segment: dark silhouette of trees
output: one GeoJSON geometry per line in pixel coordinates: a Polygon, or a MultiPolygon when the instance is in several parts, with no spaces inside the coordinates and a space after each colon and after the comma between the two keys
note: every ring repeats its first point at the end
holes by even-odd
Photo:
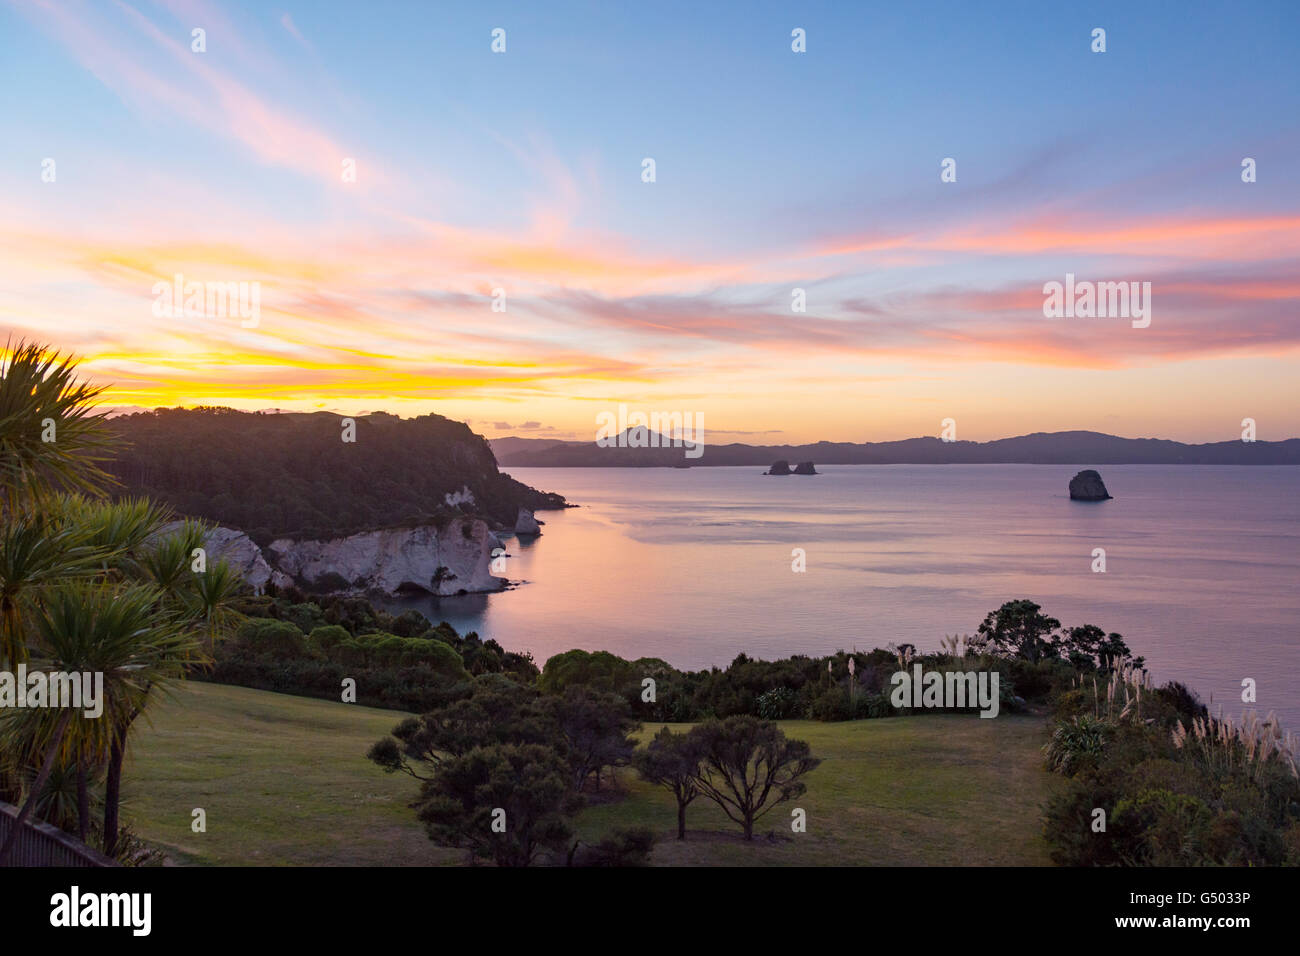
{"type": "Polygon", "coordinates": [[[478,747],[500,744],[546,744],[554,739],[551,717],[540,694],[501,675],[483,675],[463,690],[463,696],[421,716],[406,718],[395,727],[391,736],[376,743],[367,754],[369,758],[389,772],[401,771],[422,780],[431,778],[418,767],[434,768],[447,757],[459,757],[478,747]]]}
{"type": "Polygon", "coordinates": [[[161,409],[113,418],[106,423],[118,455],[106,468],[121,484],[121,495],[148,495],[186,514],[244,530],[261,546],[277,536],[328,537],[388,526],[419,523],[470,513],[513,527],[520,506],[535,510],[565,506],[562,496],[539,492],[499,472],[488,442],[464,424],[431,414],[408,420],[380,413],[355,418],[356,442],[342,442],[341,417],[332,413],[292,414],[247,413],[224,408],[161,409]],[[445,498],[468,488],[475,503],[447,506],[445,498]]]}
{"type": "Polygon", "coordinates": [[[566,763],[554,749],[541,745],[493,744],[442,761],[435,775],[423,783],[416,810],[430,838],[439,844],[465,848],[475,857],[494,860],[499,866],[529,866],[541,849],[566,850],[573,833],[570,821],[580,802],[568,784],[566,763]]]}
{"type": "Polygon", "coordinates": [[[1027,599],[1020,599],[1004,603],[998,610],[990,612],[979,626],[978,634],[987,641],[989,646],[1005,656],[1017,656],[1034,663],[1048,657],[1055,656],[1056,651],[1050,635],[1061,626],[1059,620],[1042,614],[1039,605],[1027,599]]]}
{"type": "Polygon", "coordinates": [[[697,779],[702,758],[699,736],[689,733],[675,734],[665,726],[649,743],[647,747],[634,753],[633,763],[643,779],[666,789],[673,794],[677,804],[678,840],[684,840],[686,836],[686,809],[700,793],[697,779]]]}
{"type": "Polygon", "coordinates": [[[636,747],[630,735],[640,727],[640,723],[630,716],[626,701],[615,693],[595,690],[582,685],[575,685],[566,689],[563,695],[548,698],[551,718],[563,745],[575,790],[581,792],[589,778],[593,777],[598,791],[602,770],[628,764],[636,747]]]}
{"type": "MultiPolygon", "coordinates": [[[[498,674],[483,675],[451,692],[445,702],[424,715],[405,719],[368,751],[368,758],[388,772],[404,772],[421,781],[421,796],[416,807],[431,839],[448,846],[466,847],[476,856],[494,859],[499,865],[530,865],[540,850],[566,851],[570,864],[576,859],[569,819],[581,804],[581,791],[588,780],[606,768],[628,762],[636,745],[630,736],[639,726],[619,695],[576,685],[553,697],[498,674]]],[[[621,865],[644,860],[650,848],[639,832],[594,846],[578,860],[584,865],[621,865]]]]}
{"type": "Polygon", "coordinates": [[[1120,634],[1112,632],[1108,634],[1098,626],[1086,624],[1079,626],[1066,628],[1058,643],[1059,652],[1078,667],[1088,668],[1095,667],[1103,671],[1111,671],[1125,662],[1141,669],[1146,661],[1143,657],[1133,657],[1130,649],[1120,634]]]}
{"type": "Polygon", "coordinates": [[[812,756],[807,742],[788,739],[776,724],[750,716],[735,716],[722,721],[712,719],[698,725],[690,733],[697,738],[701,753],[701,768],[695,779],[700,792],[718,804],[727,816],[742,826],[746,840],[752,840],[754,823],[775,806],[802,795],[807,789],[801,778],[822,762],[812,756]]]}

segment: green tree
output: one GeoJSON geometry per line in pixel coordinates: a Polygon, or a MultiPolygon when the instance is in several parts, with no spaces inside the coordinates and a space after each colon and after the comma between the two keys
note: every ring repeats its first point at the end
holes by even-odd
{"type": "Polygon", "coordinates": [[[594,776],[597,791],[603,769],[628,764],[636,747],[630,735],[640,728],[640,723],[631,716],[625,700],[616,693],[595,690],[583,685],[572,685],[563,694],[548,699],[553,724],[563,742],[563,748],[568,760],[575,791],[581,792],[589,778],[594,776]]]}
{"type": "Polygon", "coordinates": [[[1119,633],[1106,634],[1099,626],[1087,624],[1066,629],[1057,645],[1065,657],[1077,660],[1086,660],[1089,666],[1095,666],[1104,671],[1110,671],[1127,662],[1140,669],[1145,662],[1145,658],[1132,656],[1129,648],[1119,633]]]}
{"type": "Polygon", "coordinates": [[[774,807],[806,792],[806,785],[801,778],[819,765],[821,760],[812,756],[809,745],[803,741],[787,739],[783,731],[773,723],[747,715],[729,717],[724,721],[708,720],[692,729],[701,753],[701,769],[695,780],[700,792],[718,804],[727,816],[742,826],[746,840],[752,840],[754,823],[774,807]]]}
{"type": "Polygon", "coordinates": [[[92,575],[104,556],[103,552],[91,546],[77,529],[57,526],[47,516],[31,513],[5,514],[5,526],[0,533],[0,665],[8,666],[28,660],[29,649],[23,623],[39,604],[41,594],[48,588],[77,576],[92,575]]]}
{"type": "Polygon", "coordinates": [[[169,527],[170,511],[141,498],[110,503],[102,500],[113,480],[100,466],[115,438],[92,405],[100,390],[75,379],[75,363],[40,345],[19,344],[0,365],[0,511],[5,521],[0,540],[0,663],[36,659],[38,665],[59,670],[104,671],[110,707],[92,723],[67,710],[13,714],[4,727],[10,781],[14,764],[39,766],[21,811],[27,815],[56,767],[69,767],[77,778],[80,832],[87,832],[89,772],[105,764],[104,849],[111,855],[115,848],[121,770],[129,728],[153,698],[152,690],[184,675],[187,667],[206,663],[198,636],[213,644],[235,618],[231,606],[239,578],[222,561],[208,566],[206,579],[190,568],[190,553],[203,542],[205,528],[195,521],[169,527]],[[127,613],[142,615],[131,632],[114,633],[127,613]],[[74,624],[86,633],[71,634],[74,624]]]}
{"type": "Polygon", "coordinates": [[[444,761],[433,778],[423,783],[417,809],[430,839],[442,845],[466,848],[474,857],[494,860],[499,866],[527,866],[534,862],[540,849],[564,850],[573,836],[570,820],[581,803],[568,785],[566,762],[556,750],[542,745],[493,744],[444,761]]]}
{"type": "Polygon", "coordinates": [[[184,668],[197,651],[197,640],[174,619],[158,615],[159,589],[143,585],[130,585],[112,588],[81,581],[52,590],[36,615],[37,631],[46,656],[36,662],[47,672],[103,674],[102,714],[93,716],[71,708],[27,708],[10,712],[0,724],[0,736],[8,750],[30,756],[43,755],[42,766],[0,856],[2,864],[57,763],[99,763],[110,752],[117,729],[127,717],[141,711],[150,688],[184,676],[184,668]]]}
{"type": "Polygon", "coordinates": [[[590,652],[578,649],[551,656],[545,663],[537,685],[544,693],[561,694],[571,685],[583,685],[602,690],[619,692],[629,684],[638,684],[639,678],[630,662],[606,651],[590,652]]]}
{"type": "Polygon", "coordinates": [[[645,748],[635,752],[633,762],[642,779],[667,789],[674,797],[677,804],[678,840],[686,839],[686,811],[688,806],[700,793],[698,778],[702,757],[700,736],[688,733],[676,734],[664,726],[645,748]]]}
{"type": "Polygon", "coordinates": [[[1050,638],[1053,632],[1060,627],[1060,621],[1040,613],[1040,605],[1026,599],[1005,602],[998,610],[990,612],[978,628],[978,634],[999,653],[1008,656],[1017,656],[1034,663],[1056,654],[1050,638]]]}
{"type": "Polygon", "coordinates": [[[462,756],[474,748],[496,744],[542,744],[555,742],[556,737],[552,713],[548,711],[537,691],[517,684],[502,675],[485,675],[474,680],[459,696],[449,697],[446,703],[418,717],[407,717],[395,727],[391,735],[373,745],[366,756],[388,772],[403,772],[417,779],[426,780],[434,767],[447,757],[462,756]]]}

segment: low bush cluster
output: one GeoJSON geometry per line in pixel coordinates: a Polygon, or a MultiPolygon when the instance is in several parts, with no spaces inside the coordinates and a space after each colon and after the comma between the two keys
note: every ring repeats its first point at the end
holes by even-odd
{"type": "Polygon", "coordinates": [[[1300,786],[1294,737],[1283,732],[1274,718],[1247,713],[1237,720],[1210,716],[1187,688],[1175,683],[1153,689],[1144,673],[1121,667],[1106,680],[1086,679],[1056,699],[1053,733],[1044,750],[1047,766],[1069,778],[1067,786],[1047,804],[1044,828],[1055,862],[1065,865],[1188,866],[1217,865],[1300,865],[1300,786]]]}

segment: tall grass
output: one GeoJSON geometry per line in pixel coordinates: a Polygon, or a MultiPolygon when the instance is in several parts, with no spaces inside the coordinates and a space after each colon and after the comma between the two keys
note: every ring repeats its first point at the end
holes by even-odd
{"type": "Polygon", "coordinates": [[[1171,733],[1175,747],[1195,753],[1210,768],[1225,774],[1240,770],[1258,782],[1270,761],[1277,761],[1288,767],[1293,777],[1300,779],[1297,767],[1297,739],[1291,731],[1283,732],[1275,713],[1271,712],[1261,720],[1255,711],[1246,711],[1238,721],[1223,716],[1221,706],[1219,716],[1194,717],[1189,730],[1180,719],[1171,733]]]}
{"type": "MultiPolygon", "coordinates": [[[[1109,676],[1103,683],[1093,674],[1092,683],[1094,702],[1094,718],[1112,724],[1130,721],[1137,723],[1150,723],[1154,719],[1143,715],[1143,696],[1145,692],[1148,701],[1152,698],[1153,692],[1150,674],[1146,669],[1124,664],[1110,672],[1109,676]]],[[[1083,681],[1082,677],[1076,679],[1075,686],[1080,688],[1083,681]]]]}

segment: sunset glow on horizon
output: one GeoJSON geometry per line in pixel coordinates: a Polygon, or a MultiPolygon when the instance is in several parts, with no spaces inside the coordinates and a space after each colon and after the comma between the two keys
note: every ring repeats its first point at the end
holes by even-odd
{"type": "Polygon", "coordinates": [[[280,7],[181,0],[70,4],[0,0],[0,58],[6,92],[0,162],[0,315],[4,334],[75,353],[109,405],[439,413],[487,434],[592,439],[598,413],[619,406],[703,414],[709,440],[762,444],[888,440],[936,433],[953,417],[964,440],[1073,429],[1198,442],[1232,440],[1251,416],[1265,441],[1300,436],[1300,88],[1295,67],[1300,7],[1263,5],[1272,23],[1239,22],[1230,5],[1195,5],[1222,25],[1210,36],[1172,9],[1146,13],[1118,3],[1077,11],[930,3],[905,10],[757,4],[744,20],[685,4],[537,9],[525,3],[434,9],[295,2],[280,7]],[[1151,325],[1137,329],[1125,318],[1045,319],[1043,285],[1066,278],[1152,284],[1151,325]],[[261,312],[254,328],[229,315],[158,315],[156,285],[256,282],[261,312]],[[1089,52],[1093,27],[1108,29],[1107,53],[1089,52]],[[791,52],[793,27],[807,30],[808,52],[791,52]],[[941,161],[956,159],[956,182],[940,182],[941,161]],[[490,50],[495,27],[508,31],[506,53],[490,50]],[[1258,181],[1242,182],[1243,158],[1257,162],[1258,181]],[[655,182],[641,181],[645,157],[655,159],[655,182]],[[806,313],[791,310],[794,289],[804,290],[806,313]],[[206,50],[192,50],[192,29],[204,29],[206,50]]]}

